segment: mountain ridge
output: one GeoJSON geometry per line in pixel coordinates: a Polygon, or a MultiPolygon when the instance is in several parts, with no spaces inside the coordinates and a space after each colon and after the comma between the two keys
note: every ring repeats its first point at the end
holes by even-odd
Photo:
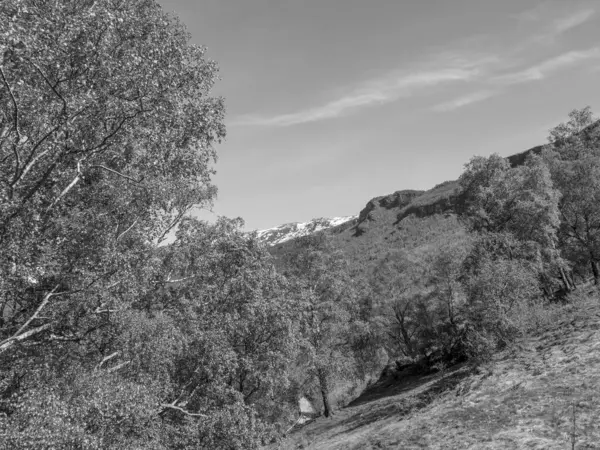
{"type": "MultiPolygon", "coordinates": [[[[258,238],[277,253],[285,247],[289,246],[296,238],[319,232],[326,232],[332,234],[357,238],[365,234],[374,226],[374,222],[390,222],[387,227],[397,228],[400,223],[409,216],[424,218],[437,215],[459,214],[461,204],[458,180],[450,180],[441,183],[428,190],[419,190],[409,189],[399,190],[387,195],[378,196],[370,199],[357,215],[338,218],[320,218],[305,222],[290,223],[263,230],[257,231],[258,238]]],[[[540,145],[506,157],[512,167],[516,167],[523,164],[530,153],[539,154],[545,146],[540,145]]]]}
{"type": "Polygon", "coordinates": [[[274,246],[301,237],[340,226],[356,220],[358,215],[347,216],[328,218],[315,218],[307,222],[295,222],[283,224],[272,228],[256,231],[257,237],[260,241],[269,246],[274,246]]]}

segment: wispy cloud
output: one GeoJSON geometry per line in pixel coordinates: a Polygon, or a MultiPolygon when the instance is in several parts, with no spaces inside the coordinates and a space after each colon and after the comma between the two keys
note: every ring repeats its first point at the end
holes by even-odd
{"type": "MultiPolygon", "coordinates": [[[[530,82],[540,81],[545,79],[560,71],[569,69],[583,64],[589,61],[600,59],[600,47],[595,47],[590,49],[567,52],[546,60],[522,70],[514,72],[497,75],[490,73],[478,80],[480,84],[488,87],[483,89],[461,96],[449,101],[438,104],[431,108],[434,112],[450,112],[472,104],[486,100],[505,91],[508,86],[530,82]]],[[[503,68],[501,64],[495,67],[496,70],[503,68]]]]}
{"type": "Polygon", "coordinates": [[[467,106],[472,104],[486,100],[498,94],[498,91],[486,90],[482,90],[465,95],[454,99],[450,101],[438,104],[431,109],[436,112],[450,112],[467,106]]]}
{"type": "Polygon", "coordinates": [[[259,126],[288,126],[317,121],[337,117],[352,110],[367,106],[384,103],[390,99],[384,93],[375,91],[369,92],[356,92],[318,107],[308,109],[296,112],[270,116],[249,115],[241,117],[234,121],[234,125],[259,126]]]}
{"type": "Polygon", "coordinates": [[[475,53],[474,48],[481,47],[476,41],[460,46],[469,50],[450,50],[430,55],[405,67],[357,84],[335,94],[329,93],[329,97],[311,107],[274,114],[251,114],[235,117],[230,126],[285,127],[323,121],[347,116],[369,108],[391,103],[403,99],[431,93],[433,89],[454,86],[459,83],[468,83],[471,92],[449,101],[437,104],[429,109],[436,112],[450,112],[487,99],[506,91],[510,86],[543,80],[557,72],[581,65],[600,57],[600,46],[585,50],[575,50],[560,54],[534,65],[526,66],[531,60],[531,55],[540,55],[540,45],[544,45],[544,53],[548,54],[551,48],[548,43],[555,44],[561,35],[590,21],[595,17],[597,11],[588,4],[578,9],[560,2],[547,1],[541,3],[535,8],[519,14],[516,18],[526,25],[526,33],[512,47],[502,45],[491,54],[475,53]]]}
{"type": "Polygon", "coordinates": [[[551,24],[551,28],[558,33],[562,33],[588,22],[597,11],[589,5],[575,5],[571,2],[566,2],[562,1],[558,2],[547,1],[539,4],[533,8],[522,12],[514,16],[519,22],[530,23],[541,22],[547,24],[551,24]]]}
{"type": "Polygon", "coordinates": [[[575,66],[589,60],[600,58],[600,46],[586,50],[578,51],[571,51],[552,58],[530,67],[524,70],[496,77],[491,81],[504,85],[510,85],[522,83],[542,80],[553,73],[565,69],[575,66]]]}
{"type": "Polygon", "coordinates": [[[585,23],[589,21],[596,13],[594,9],[589,8],[589,9],[580,10],[566,17],[560,18],[555,20],[553,26],[554,31],[559,34],[564,33],[585,23]]]}
{"type": "Polygon", "coordinates": [[[548,3],[539,3],[534,7],[523,11],[517,14],[512,15],[513,18],[519,21],[524,22],[532,22],[539,21],[546,17],[548,12],[548,3]]]}
{"type": "Polygon", "coordinates": [[[449,64],[443,67],[422,69],[411,73],[396,71],[383,77],[363,82],[357,87],[348,91],[345,95],[318,106],[291,113],[270,116],[252,115],[244,116],[233,122],[235,125],[258,126],[276,126],[283,127],[313,122],[340,117],[353,113],[360,109],[393,102],[401,98],[406,98],[421,93],[427,89],[437,86],[452,83],[469,81],[475,79],[480,72],[479,65],[485,64],[485,60],[480,61],[455,59],[454,61],[445,61],[449,64]]]}
{"type": "Polygon", "coordinates": [[[589,6],[577,9],[569,2],[560,3],[552,2],[545,2],[532,9],[524,12],[516,16],[516,19],[530,27],[534,24],[538,25],[542,24],[538,33],[532,35],[524,45],[526,48],[530,43],[545,44],[552,44],[562,35],[573,29],[581,26],[590,21],[596,14],[596,10],[589,6]]]}
{"type": "Polygon", "coordinates": [[[589,60],[600,58],[600,46],[586,50],[572,51],[551,58],[523,70],[501,74],[515,64],[508,56],[502,58],[494,56],[483,57],[467,56],[452,53],[440,54],[414,72],[394,72],[384,77],[368,80],[337,98],[317,106],[289,113],[273,115],[248,115],[239,117],[232,122],[233,126],[285,127],[315,122],[347,116],[362,109],[390,103],[400,99],[423,94],[438,86],[445,86],[462,82],[474,83],[481,88],[476,91],[436,105],[431,108],[434,112],[450,112],[487,99],[501,93],[509,86],[523,83],[543,80],[556,72],[580,65],[589,60]]]}

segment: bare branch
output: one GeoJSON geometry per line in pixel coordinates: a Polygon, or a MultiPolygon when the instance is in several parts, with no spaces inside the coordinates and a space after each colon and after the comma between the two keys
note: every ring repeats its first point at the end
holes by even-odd
{"type": "Polygon", "coordinates": [[[133,178],[123,174],[115,170],[114,170],[102,165],[92,165],[91,168],[100,168],[113,173],[124,178],[129,180],[137,184],[141,183],[142,182],[144,178],[142,177],[141,179],[137,180],[133,178]]]}
{"type": "Polygon", "coordinates": [[[113,313],[121,311],[121,309],[109,309],[111,308],[102,309],[99,307],[97,307],[93,312],[95,313],[93,314],[113,313]]]}
{"type": "Polygon", "coordinates": [[[59,97],[63,104],[63,114],[66,114],[67,110],[67,103],[65,99],[63,97],[56,89],[54,85],[52,85],[41,69],[40,70],[39,66],[29,59],[26,59],[37,71],[52,90],[55,94],[59,97]]]}
{"type": "MultiPolygon", "coordinates": [[[[13,93],[7,80],[4,72],[1,66],[0,68],[0,74],[8,92],[13,104],[14,110],[13,124],[13,128],[16,133],[16,142],[13,143],[13,151],[15,158],[15,170],[13,178],[13,185],[19,174],[21,165],[20,156],[17,147],[17,145],[21,143],[21,135],[19,127],[19,108],[13,93]]],[[[11,188],[10,195],[12,197],[12,190],[11,188]]]]}
{"type": "Polygon", "coordinates": [[[34,313],[18,330],[14,335],[16,336],[26,329],[33,320],[35,320],[41,311],[46,305],[59,287],[58,283],[44,298],[34,313]]]}
{"type": "MultiPolygon", "coordinates": [[[[18,141],[19,143],[21,140],[19,125],[19,109],[16,100],[12,91],[9,85],[2,67],[0,67],[0,74],[6,87],[13,104],[15,112],[13,119],[13,127],[17,135],[18,141]]],[[[19,158],[17,153],[17,161],[19,161],[18,157],[19,158]]]]}
{"type": "Polygon", "coordinates": [[[158,239],[157,241],[157,245],[160,245],[166,237],[171,230],[177,225],[178,225],[182,218],[192,209],[193,205],[184,208],[179,211],[175,218],[171,223],[164,231],[158,239]]]}
{"type": "Polygon", "coordinates": [[[289,427],[283,434],[284,434],[284,437],[288,433],[299,423],[302,418],[302,416],[300,416],[296,421],[296,422],[289,427]]]}
{"type": "Polygon", "coordinates": [[[61,336],[51,333],[48,338],[48,340],[52,341],[69,342],[78,342],[82,339],[80,337],[74,336],[71,337],[61,336]]]}
{"type": "Polygon", "coordinates": [[[100,363],[96,366],[96,369],[99,370],[102,366],[102,365],[118,355],[120,351],[116,351],[111,354],[103,358],[100,363]]]}
{"type": "Polygon", "coordinates": [[[167,409],[171,409],[176,410],[188,416],[194,417],[198,417],[207,418],[209,417],[205,414],[198,413],[194,413],[187,411],[184,409],[174,404],[164,404],[160,406],[163,408],[163,412],[167,409]]]}
{"type": "Polygon", "coordinates": [[[48,167],[42,176],[38,181],[35,186],[30,189],[22,198],[21,203],[23,205],[40,189],[47,180],[58,164],[55,162],[48,167]]]}
{"type": "Polygon", "coordinates": [[[177,283],[185,281],[196,278],[196,274],[192,276],[186,277],[178,279],[169,279],[156,282],[157,284],[164,283],[177,283]]]}
{"type": "Polygon", "coordinates": [[[124,231],[117,236],[116,241],[117,241],[134,227],[137,223],[139,219],[136,219],[130,227],[129,227],[124,231]]]}
{"type": "Polygon", "coordinates": [[[39,159],[49,152],[49,148],[45,150],[36,156],[35,153],[38,147],[49,137],[59,129],[62,126],[59,124],[52,129],[43,136],[33,147],[25,165],[25,166],[17,178],[13,181],[12,185],[15,186],[31,169],[36,163],[39,159]]]}
{"type": "Polygon", "coordinates": [[[123,282],[123,280],[120,280],[106,287],[106,289],[111,289],[117,286],[123,282]]]}
{"type": "Polygon", "coordinates": [[[77,165],[77,170],[78,174],[53,202],[47,209],[46,212],[50,211],[61,199],[63,197],[79,182],[82,176],[80,165],[79,161],[77,165]]]}
{"type": "Polygon", "coordinates": [[[30,337],[40,333],[48,329],[52,326],[52,323],[48,323],[38,327],[30,330],[24,333],[17,336],[13,336],[10,338],[6,339],[0,343],[0,354],[4,352],[17,343],[27,339],[30,337]]]}
{"type": "Polygon", "coordinates": [[[119,364],[109,369],[106,370],[110,373],[111,373],[116,371],[126,366],[132,362],[130,361],[126,361],[124,362],[119,364]]]}
{"type": "Polygon", "coordinates": [[[48,303],[51,297],[68,294],[70,292],[63,292],[57,293],[55,292],[60,285],[58,283],[53,289],[44,296],[43,300],[29,319],[10,337],[0,342],[0,353],[5,351],[17,342],[24,340],[49,328],[52,324],[52,322],[43,325],[26,332],[23,331],[36,319],[41,317],[38,316],[42,310],[48,303]]]}
{"type": "MultiPolygon", "coordinates": [[[[139,110],[132,114],[133,115],[124,116],[114,128],[104,137],[100,143],[93,147],[81,150],[80,153],[84,152],[90,155],[92,155],[101,151],[109,144],[109,140],[115,136],[120,131],[127,121],[135,118],[139,115],[150,110],[139,110]]],[[[106,122],[105,124],[105,130],[106,128],[106,122]]]]}

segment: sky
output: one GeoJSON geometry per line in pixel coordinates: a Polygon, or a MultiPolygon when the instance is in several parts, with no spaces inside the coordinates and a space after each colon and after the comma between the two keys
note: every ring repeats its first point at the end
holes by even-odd
{"type": "Polygon", "coordinates": [[[218,159],[214,181],[220,191],[211,212],[202,210],[200,217],[210,219],[217,216],[243,217],[247,230],[264,229],[286,223],[357,214],[371,198],[404,189],[428,189],[441,182],[457,178],[471,156],[497,154],[507,156],[546,142],[549,129],[566,120],[569,110],[589,106],[600,114],[600,0],[157,0],[167,10],[179,16],[191,34],[193,43],[207,47],[206,57],[219,63],[221,77],[212,94],[226,98],[227,139],[217,146],[218,159]]]}

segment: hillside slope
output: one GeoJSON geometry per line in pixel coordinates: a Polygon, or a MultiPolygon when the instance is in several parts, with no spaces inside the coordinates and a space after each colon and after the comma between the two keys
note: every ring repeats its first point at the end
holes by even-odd
{"type": "Polygon", "coordinates": [[[368,389],[357,399],[330,419],[320,418],[296,430],[280,445],[280,449],[362,449],[462,449],[600,449],[600,306],[596,293],[589,298],[570,306],[557,309],[535,336],[519,340],[518,345],[495,356],[492,362],[477,370],[465,364],[449,369],[443,376],[438,373],[425,376],[394,376],[383,379],[368,389]]]}
{"type": "MultiPolygon", "coordinates": [[[[466,233],[463,226],[458,219],[454,208],[457,186],[457,182],[447,182],[427,192],[406,190],[370,200],[357,218],[326,230],[331,239],[332,246],[344,253],[357,272],[366,274],[383,258],[388,254],[395,251],[411,252],[415,251],[420,252],[437,247],[448,242],[459,242],[466,233]]],[[[297,243],[293,238],[270,248],[271,253],[278,257],[294,253],[297,243]]]]}
{"type": "MultiPolygon", "coordinates": [[[[305,235],[322,230],[332,236],[334,246],[343,251],[358,265],[377,260],[391,250],[400,249],[404,250],[421,242],[423,232],[431,232],[438,241],[451,240],[458,235],[462,235],[464,230],[454,217],[461,212],[462,203],[459,194],[459,185],[457,180],[442,183],[427,191],[409,190],[400,190],[391,194],[374,198],[369,201],[356,217],[343,218],[350,220],[338,221],[334,224],[323,226],[317,221],[315,226],[304,224],[288,224],[258,233],[260,239],[272,246],[272,254],[279,255],[294,251],[294,234],[305,235]]],[[[506,158],[513,167],[523,164],[529,153],[539,153],[542,149],[541,145],[506,158]]],[[[431,233],[426,237],[431,240],[431,233]]]]}

